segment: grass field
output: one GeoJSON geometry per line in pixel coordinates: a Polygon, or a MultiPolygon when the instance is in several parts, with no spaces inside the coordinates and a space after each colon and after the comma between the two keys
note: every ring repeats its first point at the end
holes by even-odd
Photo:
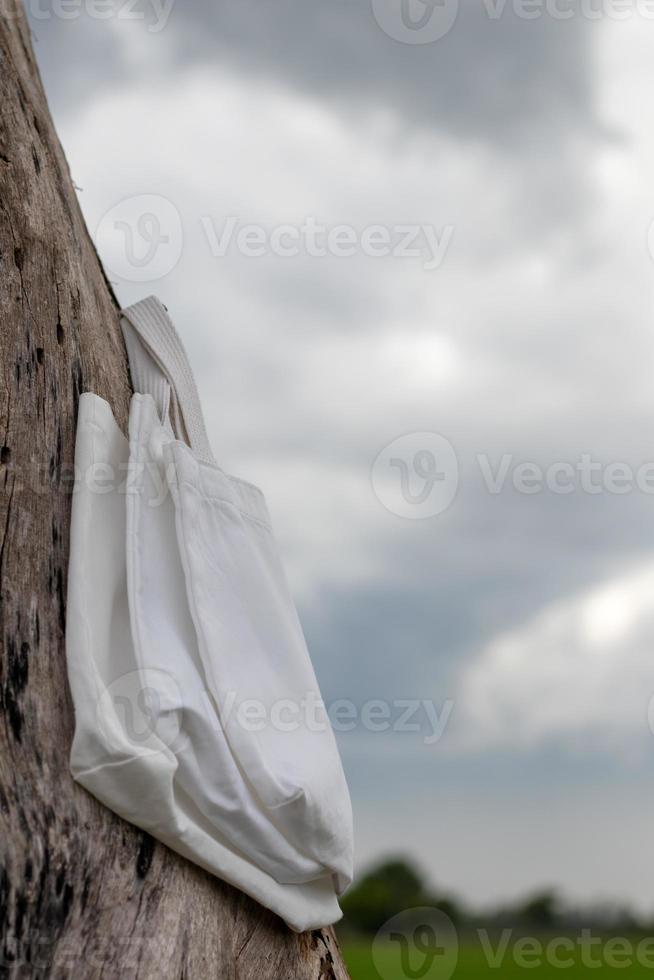
{"type": "MultiPolygon", "coordinates": [[[[540,965],[526,966],[516,962],[511,951],[507,952],[502,962],[493,967],[488,962],[485,952],[479,942],[470,940],[461,945],[454,973],[435,962],[431,970],[427,969],[420,980],[482,980],[487,977],[499,980],[513,980],[535,978],[582,978],[595,977],[624,976],[632,980],[654,979],[654,946],[651,942],[646,956],[637,957],[638,938],[632,941],[633,956],[623,950],[607,946],[592,954],[597,966],[584,965],[579,949],[572,955],[563,950],[559,955],[574,960],[573,964],[557,967],[544,956],[540,965]]],[[[343,941],[343,951],[352,980],[407,980],[407,975],[399,965],[397,955],[391,950],[379,965],[380,971],[376,969],[372,956],[372,943],[366,940],[343,941]]],[[[411,974],[414,978],[420,974],[415,970],[411,974]]]]}

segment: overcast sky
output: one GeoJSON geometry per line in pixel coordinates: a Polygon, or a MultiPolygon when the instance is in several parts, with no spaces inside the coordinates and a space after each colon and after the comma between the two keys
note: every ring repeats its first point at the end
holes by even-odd
{"type": "Polygon", "coordinates": [[[476,904],[506,899],[549,884],[576,901],[615,896],[654,912],[649,856],[654,808],[652,641],[654,637],[654,398],[652,380],[652,260],[647,239],[654,212],[654,140],[649,122],[654,22],[609,0],[521,6],[514,0],[428,6],[408,0],[403,21],[400,0],[297,0],[120,4],[102,20],[91,0],[57,17],[45,2],[31,1],[35,45],[55,119],[90,228],[123,304],[155,292],[166,303],[186,342],[199,382],[216,456],[226,468],[258,483],[266,493],[327,703],[385,701],[395,730],[377,733],[381,714],[339,734],[355,806],[360,868],[391,850],[413,855],[438,883],[476,904]],[[401,701],[417,701],[418,732],[401,732],[401,701]]]}

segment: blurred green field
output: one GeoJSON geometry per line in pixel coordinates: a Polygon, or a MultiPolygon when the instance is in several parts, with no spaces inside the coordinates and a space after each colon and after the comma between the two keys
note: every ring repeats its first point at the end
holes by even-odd
{"type": "MultiPolygon", "coordinates": [[[[582,964],[580,951],[572,955],[576,965],[563,967],[545,963],[529,967],[515,963],[508,952],[502,964],[493,968],[488,963],[484,952],[479,943],[468,942],[460,947],[457,967],[451,975],[452,980],[482,980],[486,977],[507,980],[534,978],[583,978],[603,976],[627,976],[629,980],[654,979],[654,964],[650,967],[637,963],[635,956],[631,965],[611,966],[605,964],[592,967],[582,964]]],[[[376,970],[372,957],[372,943],[366,940],[343,942],[343,952],[352,980],[407,980],[406,976],[396,964],[396,957],[390,952],[387,963],[382,964],[382,974],[376,970]]],[[[450,975],[435,966],[433,970],[425,973],[424,980],[449,980],[450,975]]],[[[634,950],[638,943],[637,938],[634,942],[634,950]]],[[[650,961],[654,960],[650,952],[650,961]]]]}

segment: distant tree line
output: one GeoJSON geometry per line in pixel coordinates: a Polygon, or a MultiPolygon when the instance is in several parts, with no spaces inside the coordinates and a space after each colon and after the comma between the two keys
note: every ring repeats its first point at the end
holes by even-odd
{"type": "Polygon", "coordinates": [[[408,909],[427,906],[442,909],[460,929],[486,928],[490,930],[510,928],[527,934],[552,932],[571,933],[588,927],[598,933],[624,934],[643,933],[654,935],[654,920],[649,921],[636,915],[630,910],[616,903],[607,902],[581,908],[566,904],[555,889],[541,890],[517,902],[483,911],[471,909],[451,895],[432,888],[414,864],[401,857],[393,857],[382,862],[363,875],[342,901],[344,917],[340,932],[374,934],[393,916],[408,909]]]}

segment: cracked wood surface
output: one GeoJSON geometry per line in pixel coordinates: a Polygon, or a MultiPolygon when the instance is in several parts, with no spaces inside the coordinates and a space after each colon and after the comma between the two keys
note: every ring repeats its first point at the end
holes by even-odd
{"type": "Polygon", "coordinates": [[[32,51],[29,32],[20,3],[0,0],[0,333],[2,376],[0,399],[0,553],[2,644],[0,648],[0,977],[90,978],[232,978],[236,980],[348,980],[332,929],[295,936],[276,918],[239,892],[195,867],[108,811],[72,781],[67,767],[72,728],[72,705],[66,679],[64,652],[66,573],[76,410],[80,391],[93,390],[109,401],[124,429],[131,390],[115,302],[82,219],[65,159],[53,128],[32,51]]]}

